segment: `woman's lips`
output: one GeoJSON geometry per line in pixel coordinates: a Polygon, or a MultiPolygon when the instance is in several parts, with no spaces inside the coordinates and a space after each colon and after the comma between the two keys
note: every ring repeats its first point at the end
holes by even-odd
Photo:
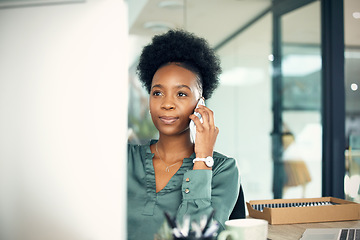
{"type": "Polygon", "coordinates": [[[169,117],[163,116],[159,118],[161,119],[160,120],[165,124],[172,124],[179,119],[176,117],[169,117]]]}

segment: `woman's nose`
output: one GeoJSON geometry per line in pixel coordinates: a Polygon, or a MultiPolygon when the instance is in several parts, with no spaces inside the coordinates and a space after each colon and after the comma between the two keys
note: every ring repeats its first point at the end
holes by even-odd
{"type": "Polygon", "coordinates": [[[164,102],[163,100],[161,107],[164,109],[168,110],[175,109],[175,105],[173,99],[166,97],[168,98],[164,98],[164,102]]]}

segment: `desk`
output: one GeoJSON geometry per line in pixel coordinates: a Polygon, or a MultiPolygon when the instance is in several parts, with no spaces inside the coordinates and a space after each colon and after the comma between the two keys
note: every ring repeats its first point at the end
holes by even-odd
{"type": "Polygon", "coordinates": [[[356,220],[358,221],[352,221],[332,222],[310,223],[297,224],[279,225],[270,225],[269,223],[268,232],[268,239],[275,240],[299,240],[306,228],[360,228],[360,220],[356,220]]]}

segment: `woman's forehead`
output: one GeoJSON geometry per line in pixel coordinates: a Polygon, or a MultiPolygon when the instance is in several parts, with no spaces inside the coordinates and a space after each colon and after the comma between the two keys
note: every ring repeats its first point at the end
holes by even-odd
{"type": "Polygon", "coordinates": [[[167,65],[160,68],[155,72],[152,82],[152,85],[159,83],[157,82],[171,83],[174,85],[185,84],[190,86],[194,84],[196,84],[197,79],[197,75],[191,71],[187,69],[177,65],[167,65]]]}

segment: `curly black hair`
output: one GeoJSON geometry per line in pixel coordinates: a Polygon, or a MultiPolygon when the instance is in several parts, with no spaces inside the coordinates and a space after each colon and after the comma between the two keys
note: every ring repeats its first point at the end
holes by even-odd
{"type": "Polygon", "coordinates": [[[143,48],[137,68],[137,73],[143,85],[150,94],[152,80],[155,73],[160,67],[169,63],[177,63],[198,75],[200,79],[204,98],[206,99],[210,98],[213,92],[219,84],[219,76],[222,71],[220,65],[220,61],[214,50],[211,48],[206,40],[184,30],[178,29],[174,30],[170,30],[163,34],[154,36],[151,43],[143,48]]]}

